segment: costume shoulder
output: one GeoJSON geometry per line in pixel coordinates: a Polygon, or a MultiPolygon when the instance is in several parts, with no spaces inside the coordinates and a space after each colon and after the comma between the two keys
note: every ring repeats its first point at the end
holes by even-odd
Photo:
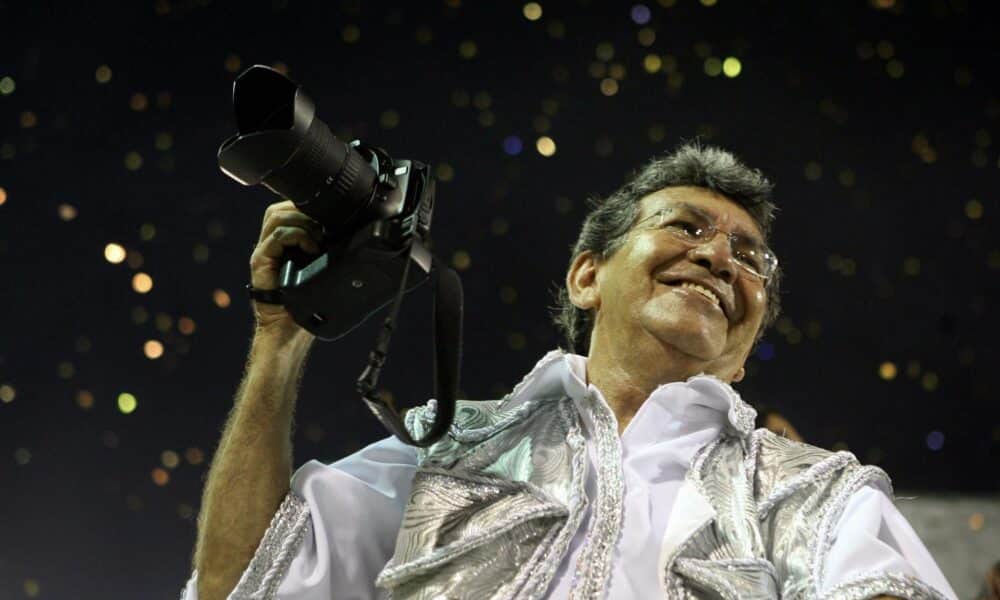
{"type": "Polygon", "coordinates": [[[836,534],[836,526],[851,497],[864,486],[873,485],[892,497],[891,484],[887,475],[877,467],[861,465],[852,453],[845,451],[834,452],[788,439],[761,428],[753,433],[751,440],[749,461],[754,467],[754,489],[763,540],[782,585],[782,597],[814,597],[823,578],[827,554],[836,534]]]}
{"type": "MultiPolygon", "coordinates": [[[[429,463],[438,466],[448,466],[471,448],[493,437],[497,434],[526,419],[541,406],[554,406],[553,398],[539,398],[513,403],[508,396],[500,399],[482,400],[460,400],[456,402],[455,416],[448,433],[435,443],[426,449],[418,449],[418,464],[422,466],[429,463]]],[[[423,406],[415,407],[407,412],[405,419],[406,426],[414,436],[423,436],[431,428],[437,409],[437,400],[431,399],[423,406]]]]}

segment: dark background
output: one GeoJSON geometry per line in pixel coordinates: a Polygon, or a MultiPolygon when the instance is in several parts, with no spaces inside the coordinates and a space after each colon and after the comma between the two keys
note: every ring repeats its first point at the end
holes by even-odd
{"type": "MultiPolygon", "coordinates": [[[[998,491],[1000,414],[994,389],[997,281],[998,114],[996,29],[982,7],[961,1],[849,3],[648,1],[649,23],[631,3],[543,2],[541,19],[529,21],[520,2],[233,2],[146,0],[84,8],[83,3],[0,2],[0,575],[0,598],[175,598],[187,576],[203,479],[243,367],[253,324],[242,286],[265,206],[277,199],[261,188],[243,189],[217,171],[215,150],[234,130],[230,84],[241,70],[257,62],[285,69],[317,102],[319,114],[341,138],[361,137],[399,156],[431,162],[440,178],[434,230],[436,253],[460,268],[467,296],[462,392],[469,398],[500,397],[560,340],[549,323],[552,285],[561,280],[589,196],[611,193],[632,167],[695,137],[731,150],[775,180],[779,214],[772,242],[785,270],[783,320],[766,336],[737,388],[746,400],[781,411],[811,443],[850,450],[890,472],[898,490],[979,493],[998,491]],[[712,75],[727,56],[742,61],[739,76],[712,75]],[[114,265],[103,256],[108,243],[123,245],[129,258],[114,265]],[[138,271],[153,277],[152,291],[137,294],[131,280],[138,271]],[[555,140],[556,154],[543,158],[534,146],[541,134],[555,140]],[[149,339],[163,344],[163,355],[151,360],[143,349],[149,339]],[[524,143],[518,156],[503,150],[509,135],[524,143]],[[122,393],[135,395],[135,411],[122,413],[122,393]],[[643,68],[648,54],[660,57],[657,73],[643,68]],[[601,93],[605,78],[618,84],[614,96],[601,93]],[[231,304],[220,308],[216,289],[228,293],[231,304]]],[[[337,458],[385,435],[352,391],[375,330],[368,324],[337,343],[316,343],[302,384],[295,441],[297,461],[337,458]]],[[[431,396],[429,295],[425,287],[408,297],[383,382],[406,405],[431,396]]]]}

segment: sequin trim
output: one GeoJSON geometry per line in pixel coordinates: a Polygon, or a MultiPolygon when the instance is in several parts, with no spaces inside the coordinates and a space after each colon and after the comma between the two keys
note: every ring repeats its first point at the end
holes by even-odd
{"type": "MultiPolygon", "coordinates": [[[[810,570],[811,587],[818,597],[823,579],[826,560],[827,555],[834,542],[834,529],[852,495],[863,486],[875,481],[882,481],[889,489],[890,498],[892,498],[891,482],[886,474],[882,469],[872,466],[864,466],[851,471],[844,482],[838,482],[834,496],[824,504],[820,516],[819,525],[813,538],[812,562],[810,570]]],[[[853,455],[848,453],[853,460],[853,455]]]]}
{"type": "Polygon", "coordinates": [[[521,590],[519,597],[533,600],[545,597],[549,585],[564,557],[571,541],[579,527],[588,502],[585,490],[585,475],[587,456],[586,441],[582,435],[575,414],[575,408],[570,398],[566,397],[558,406],[559,414],[568,425],[567,442],[573,453],[571,465],[573,486],[568,504],[569,514],[567,521],[551,543],[541,545],[539,550],[545,550],[544,554],[540,554],[532,569],[526,571],[518,578],[523,578],[526,582],[523,588],[518,585],[513,588],[521,590]]]}
{"type": "Polygon", "coordinates": [[[768,497],[759,504],[758,510],[761,519],[766,518],[771,509],[778,503],[807,486],[812,485],[851,464],[857,464],[857,460],[851,452],[842,451],[834,454],[811,466],[804,471],[778,484],[768,497]]]}
{"type": "Polygon", "coordinates": [[[307,503],[291,490],[286,496],[273,518],[250,563],[228,600],[271,600],[275,598],[278,587],[298,549],[311,522],[310,514],[307,503]]]}
{"type": "Polygon", "coordinates": [[[880,595],[889,595],[910,600],[947,600],[946,596],[938,590],[918,579],[909,575],[894,573],[876,573],[863,576],[839,585],[826,594],[822,596],[822,600],[861,600],[870,598],[880,595]]]}
{"type": "Polygon", "coordinates": [[[620,439],[618,435],[616,418],[607,405],[596,401],[594,395],[588,393],[587,398],[595,426],[594,438],[597,446],[597,480],[598,498],[594,508],[594,512],[579,559],[574,567],[573,581],[569,596],[570,600],[598,599],[602,597],[610,576],[612,553],[621,530],[624,484],[622,466],[622,452],[620,439]]]}

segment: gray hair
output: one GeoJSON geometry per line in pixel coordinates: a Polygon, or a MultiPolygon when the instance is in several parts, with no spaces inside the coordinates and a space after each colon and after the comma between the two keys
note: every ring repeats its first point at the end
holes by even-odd
{"type": "MultiPolygon", "coordinates": [[[[749,168],[729,151],[694,142],[682,145],[671,153],[656,157],[630,176],[622,186],[606,198],[589,198],[587,202],[591,209],[585,218],[578,239],[571,247],[571,264],[580,254],[590,251],[602,261],[608,260],[624,243],[626,235],[634,225],[640,212],[640,199],[666,187],[689,186],[706,188],[738,203],[749,212],[767,241],[778,208],[771,201],[773,185],[759,170],[749,168]]],[[[554,324],[563,333],[570,352],[587,355],[594,321],[593,311],[585,311],[572,304],[564,282],[554,290],[556,304],[553,315],[554,324]]],[[[754,341],[755,346],[780,314],[779,287],[782,273],[780,266],[766,283],[767,307],[764,318],[754,341]]]]}

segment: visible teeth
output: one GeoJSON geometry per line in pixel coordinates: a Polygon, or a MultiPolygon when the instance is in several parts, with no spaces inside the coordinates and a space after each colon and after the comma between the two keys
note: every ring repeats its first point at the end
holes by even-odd
{"type": "Polygon", "coordinates": [[[700,293],[708,298],[713,301],[716,305],[720,305],[720,299],[710,290],[706,288],[696,284],[688,282],[685,282],[680,285],[680,287],[685,288],[692,289],[700,293]]]}

